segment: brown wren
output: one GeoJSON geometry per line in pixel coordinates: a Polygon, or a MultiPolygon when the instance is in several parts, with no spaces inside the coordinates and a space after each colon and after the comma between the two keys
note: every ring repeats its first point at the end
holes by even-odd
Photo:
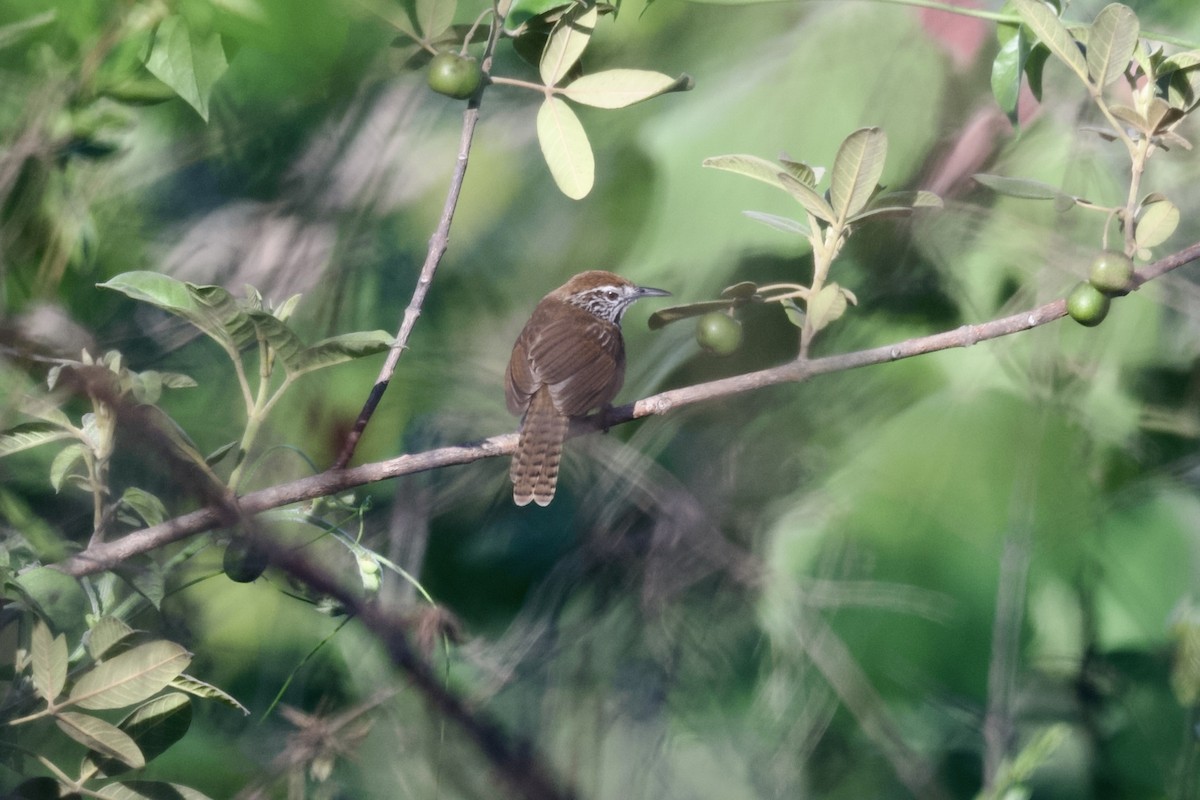
{"type": "Polygon", "coordinates": [[[562,450],[570,419],[609,405],[623,385],[626,360],[620,324],[625,311],[638,298],[671,294],[664,290],[639,286],[611,272],[594,270],[580,273],[541,299],[516,341],[505,376],[507,406],[511,413],[523,417],[518,444],[510,468],[514,502],[521,507],[532,501],[543,507],[554,498],[562,450]]]}

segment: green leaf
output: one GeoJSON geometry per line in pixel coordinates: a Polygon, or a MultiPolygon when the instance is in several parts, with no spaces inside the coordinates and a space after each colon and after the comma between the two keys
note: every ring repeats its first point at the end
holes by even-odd
{"type": "Polygon", "coordinates": [[[722,289],[720,296],[723,298],[731,298],[746,301],[751,300],[759,291],[756,283],[751,281],[742,281],[722,289]]]}
{"type": "Polygon", "coordinates": [[[803,205],[806,210],[815,217],[826,222],[832,223],[835,218],[834,212],[828,201],[812,187],[793,177],[788,173],[778,173],[777,177],[782,187],[799,202],[803,205]]]}
{"type": "Polygon", "coordinates": [[[274,352],[276,357],[289,372],[293,371],[300,353],[305,349],[303,343],[287,324],[268,312],[259,310],[246,312],[248,318],[254,326],[258,336],[265,340],[274,352]]]}
{"type": "Polygon", "coordinates": [[[145,764],[145,760],[140,750],[131,738],[125,733],[109,723],[89,715],[72,712],[61,712],[55,715],[57,725],[66,735],[89,748],[111,758],[117,759],[133,768],[142,768],[145,764]]]}
{"type": "Polygon", "coordinates": [[[175,91],[207,122],[209,112],[208,105],[213,85],[228,68],[219,32],[214,29],[202,35],[192,31],[183,15],[173,14],[164,19],[157,28],[146,66],[152,74],[175,91]]]}
{"type": "Polygon", "coordinates": [[[942,208],[944,204],[940,197],[935,193],[924,190],[894,192],[883,194],[873,198],[866,210],[850,218],[848,222],[855,223],[874,218],[906,216],[912,213],[916,208],[942,208]]]}
{"type": "Polygon", "coordinates": [[[148,271],[130,271],[117,276],[97,286],[118,291],[133,299],[145,302],[188,320],[203,332],[229,349],[238,350],[254,341],[254,329],[228,293],[218,287],[198,287],[161,274],[148,271]]]}
{"type": "Polygon", "coordinates": [[[779,188],[784,188],[779,177],[781,169],[779,164],[753,155],[724,155],[704,159],[702,166],[743,175],[779,188]]]}
{"type": "Polygon", "coordinates": [[[22,593],[52,629],[66,633],[74,640],[76,630],[81,635],[85,614],[89,608],[87,597],[76,579],[56,569],[49,567],[38,567],[16,575],[11,584],[22,593]]]}
{"type": "Polygon", "coordinates": [[[1088,39],[1086,58],[1088,72],[1096,86],[1103,88],[1124,74],[1132,58],[1138,42],[1139,30],[1138,18],[1131,9],[1118,3],[1112,3],[1099,12],[1092,24],[1088,39]]]}
{"type": "Polygon", "coordinates": [[[580,77],[562,89],[562,94],[571,100],[589,106],[608,109],[622,108],[651,98],[672,89],[680,81],[665,74],[652,71],[632,69],[612,69],[580,77]]]}
{"type": "Polygon", "coordinates": [[[249,716],[249,710],[232,696],[220,688],[195,678],[187,674],[180,674],[169,683],[171,687],[205,699],[214,699],[249,716]]]}
{"type": "Polygon", "coordinates": [[[1052,8],[1041,0],[1012,0],[1012,4],[1020,17],[1046,47],[1069,67],[1084,82],[1088,81],[1087,63],[1075,39],[1052,8]]]}
{"type": "Polygon", "coordinates": [[[91,710],[123,707],[143,701],[166,686],[186,668],[191,659],[190,654],[178,644],[166,641],[155,641],[138,646],[92,668],[78,680],[69,695],[69,700],[80,707],[91,710]]]}
{"type": "Polygon", "coordinates": [[[31,651],[32,680],[36,690],[48,703],[52,703],[62,691],[66,681],[68,664],[68,653],[66,639],[63,635],[53,636],[49,628],[41,619],[36,619],[31,635],[31,651]]]}
{"type": "Polygon", "coordinates": [[[1053,200],[1057,210],[1065,210],[1075,204],[1075,198],[1057,188],[1039,181],[978,173],[971,176],[980,184],[1000,194],[1024,199],[1047,200],[1053,200]]]}
{"type": "Polygon", "coordinates": [[[161,500],[151,493],[136,487],[130,487],[125,490],[120,500],[120,504],[134,512],[142,521],[146,527],[159,524],[165,520],[167,515],[165,507],[161,500]]]}
{"type": "Polygon", "coordinates": [[[56,455],[51,464],[49,477],[51,485],[56,493],[60,492],[63,483],[70,474],[77,463],[83,459],[86,451],[85,446],[81,443],[75,443],[65,447],[56,455]]]}
{"type": "Polygon", "coordinates": [[[121,619],[106,615],[96,622],[92,627],[86,637],[87,649],[92,658],[98,660],[104,657],[111,649],[134,633],[133,629],[121,619]]]}
{"type": "Polygon", "coordinates": [[[415,8],[417,25],[426,40],[433,40],[449,29],[454,19],[457,8],[457,0],[416,0],[415,8]]]}
{"type": "Polygon", "coordinates": [[[803,328],[805,315],[803,310],[799,306],[794,299],[789,298],[781,302],[787,318],[796,328],[803,328]]]}
{"type": "Polygon", "coordinates": [[[31,16],[19,21],[0,26],[0,49],[10,46],[21,39],[29,32],[37,28],[53,23],[57,16],[57,10],[50,10],[31,16]]]}
{"type": "Polygon", "coordinates": [[[848,295],[841,287],[834,283],[829,283],[814,297],[810,298],[807,304],[808,316],[814,333],[818,332],[842,316],[846,310],[848,303],[848,295]]]}
{"type": "Polygon", "coordinates": [[[1009,38],[1002,45],[993,61],[991,73],[991,89],[996,102],[1012,122],[1016,122],[1019,99],[1028,47],[1022,35],[1018,34],[1009,38]]]}
{"type": "Polygon", "coordinates": [[[48,443],[75,438],[70,431],[63,430],[57,426],[42,422],[27,423],[11,428],[0,435],[0,457],[6,456],[48,443]]]}
{"type": "MultiPolygon", "coordinates": [[[[140,706],[119,723],[118,728],[128,734],[142,752],[145,761],[150,762],[177,742],[188,732],[192,718],[192,701],[187,695],[180,692],[172,692],[151,700],[140,706]]],[[[95,759],[106,775],[113,776],[128,769],[122,763],[101,759],[95,759]]]]}
{"type": "Polygon", "coordinates": [[[762,212],[750,211],[744,211],[743,214],[749,218],[786,233],[797,234],[806,237],[811,236],[811,230],[808,225],[801,221],[762,212]]]}
{"type": "Polygon", "coordinates": [[[836,220],[843,222],[861,211],[869,202],[879,183],[887,153],[887,137],[884,131],[876,127],[858,129],[850,134],[842,143],[835,158],[831,172],[830,201],[836,220]]]}
{"type": "Polygon", "coordinates": [[[295,357],[292,369],[298,375],[386,351],[396,342],[388,332],[382,330],[353,332],[339,335],[322,340],[305,349],[295,357]]]}
{"type": "Polygon", "coordinates": [[[212,800],[208,796],[197,790],[180,784],[154,781],[137,780],[112,783],[95,790],[97,795],[105,800],[212,800]]]}
{"type": "Polygon", "coordinates": [[[721,311],[738,305],[737,301],[731,300],[722,300],[706,301],[670,307],[658,310],[651,315],[648,321],[649,329],[654,330],[659,329],[672,322],[691,317],[698,316],[714,311],[721,311]]]}
{"type": "Polygon", "coordinates": [[[793,161],[785,158],[780,158],[780,164],[784,167],[784,171],[803,183],[815,188],[823,172],[823,168],[819,169],[815,169],[806,163],[793,161]]]}
{"type": "Polygon", "coordinates": [[[589,42],[598,20],[599,12],[596,6],[576,5],[566,12],[551,31],[539,64],[539,70],[542,81],[547,86],[555,86],[578,61],[589,42]]]}
{"type": "Polygon", "coordinates": [[[1165,198],[1144,201],[1135,228],[1135,240],[1139,248],[1153,248],[1168,239],[1177,229],[1180,219],[1180,212],[1177,206],[1165,198]]]}
{"type": "Polygon", "coordinates": [[[245,311],[234,296],[222,287],[211,285],[197,285],[189,283],[185,286],[194,301],[204,312],[211,324],[219,325],[222,333],[240,349],[256,343],[256,330],[245,311]]]}
{"type": "Polygon", "coordinates": [[[577,117],[565,101],[556,97],[548,97],[539,109],[537,120],[537,129],[539,141],[544,158],[557,185],[564,194],[573,199],[581,199],[589,193],[594,183],[594,158],[585,132],[577,117]]]}

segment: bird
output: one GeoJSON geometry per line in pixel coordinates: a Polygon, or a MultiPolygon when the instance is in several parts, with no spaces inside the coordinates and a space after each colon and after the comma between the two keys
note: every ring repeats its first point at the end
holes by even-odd
{"type": "Polygon", "coordinates": [[[608,406],[623,386],[626,360],[621,325],[622,317],[631,304],[640,298],[671,295],[665,290],[641,286],[607,270],[587,270],[576,275],[541,299],[515,342],[505,375],[506,404],[510,412],[522,419],[518,444],[509,469],[515,505],[549,505],[555,494],[562,449],[571,418],[583,416],[594,409],[608,406]]]}

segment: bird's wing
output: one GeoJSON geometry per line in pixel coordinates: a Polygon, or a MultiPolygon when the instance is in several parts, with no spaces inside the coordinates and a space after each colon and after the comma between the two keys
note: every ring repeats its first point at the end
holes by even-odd
{"type": "Polygon", "coordinates": [[[567,314],[561,306],[549,313],[535,313],[517,341],[507,374],[507,386],[510,411],[516,399],[522,411],[540,386],[548,386],[556,409],[567,416],[578,416],[611,401],[619,390],[623,381],[624,349],[619,327],[579,309],[569,308],[567,314]]]}

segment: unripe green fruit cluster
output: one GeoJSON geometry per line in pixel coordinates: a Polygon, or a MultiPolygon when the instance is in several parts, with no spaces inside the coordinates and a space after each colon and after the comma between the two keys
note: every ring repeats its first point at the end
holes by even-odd
{"type": "Polygon", "coordinates": [[[473,95],[482,81],[482,69],[475,58],[458,54],[450,51],[443,51],[436,54],[430,63],[427,78],[429,87],[439,93],[457,99],[466,99],[473,95]]]}
{"type": "Polygon", "coordinates": [[[1107,315],[1111,304],[1111,297],[1127,293],[1131,287],[1134,272],[1132,261],[1122,253],[1107,251],[1098,256],[1092,264],[1088,281],[1077,284],[1068,296],[1066,302],[1068,314],[1078,323],[1090,327],[1100,324],[1107,315]]]}
{"type": "Polygon", "coordinates": [[[715,310],[700,317],[697,324],[696,337],[698,344],[705,350],[715,355],[724,356],[730,355],[739,348],[742,340],[742,328],[740,323],[728,314],[715,310]]]}

